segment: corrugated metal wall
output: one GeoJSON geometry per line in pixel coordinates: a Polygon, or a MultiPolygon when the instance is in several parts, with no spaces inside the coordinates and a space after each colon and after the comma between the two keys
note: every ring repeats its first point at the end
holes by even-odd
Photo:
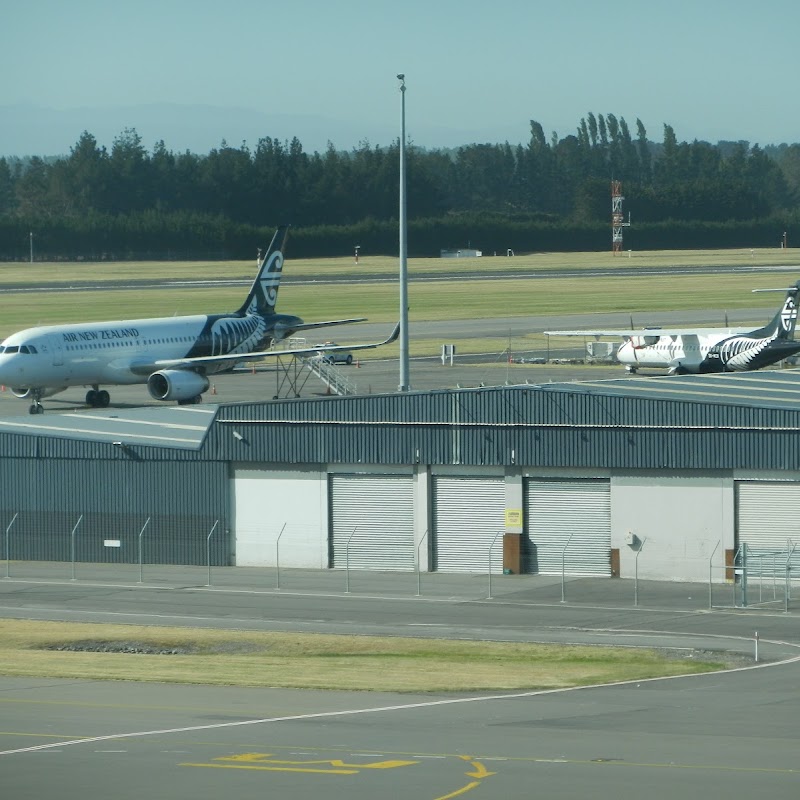
{"type": "Polygon", "coordinates": [[[229,509],[229,490],[227,465],[211,462],[85,461],[53,459],[5,459],[0,459],[0,517],[3,554],[6,546],[5,530],[17,514],[6,538],[11,560],[71,560],[74,545],[76,561],[137,563],[139,559],[139,534],[149,517],[142,539],[142,563],[207,564],[207,539],[215,521],[219,521],[209,543],[212,565],[228,565],[231,550],[228,527],[229,509]],[[120,540],[120,547],[104,546],[105,540],[120,540]]]}
{"type": "Polygon", "coordinates": [[[514,465],[553,467],[567,466],[642,469],[800,469],[800,449],[786,446],[787,433],[800,428],[800,410],[720,405],[552,391],[539,387],[510,387],[498,389],[443,392],[419,394],[298,400],[222,407],[205,445],[204,456],[224,460],[267,460],[280,463],[320,463],[514,465]],[[245,442],[232,437],[232,428],[244,435],[245,442]]]}

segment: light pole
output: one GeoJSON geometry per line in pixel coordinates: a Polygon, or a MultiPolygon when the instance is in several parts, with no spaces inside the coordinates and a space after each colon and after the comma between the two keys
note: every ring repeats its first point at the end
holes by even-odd
{"type": "Polygon", "coordinates": [[[401,133],[399,149],[399,249],[400,271],[400,330],[399,334],[400,348],[400,380],[398,391],[403,392],[409,392],[408,311],[407,235],[406,200],[406,176],[405,153],[406,138],[405,131],[405,74],[398,74],[397,77],[400,81],[401,103],[401,133]]]}
{"type": "Polygon", "coordinates": [[[30,263],[33,264],[34,257],[33,256],[33,235],[32,230],[29,235],[30,247],[30,263]]]}

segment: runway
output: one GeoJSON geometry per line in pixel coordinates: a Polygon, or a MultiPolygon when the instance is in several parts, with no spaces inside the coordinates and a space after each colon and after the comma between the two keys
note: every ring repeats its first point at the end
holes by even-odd
{"type": "Polygon", "coordinates": [[[36,574],[0,580],[0,615],[14,617],[119,621],[243,628],[555,641],[669,645],[750,655],[754,629],[761,631],[765,666],[726,673],[552,692],[417,695],[179,686],[17,678],[0,678],[0,778],[9,797],[156,796],[180,799],[265,796],[369,799],[382,795],[440,800],[452,797],[640,797],[644,786],[653,798],[766,795],[794,799],[798,787],[797,662],[775,663],[800,656],[799,612],[751,614],[729,609],[706,610],[702,586],[649,583],[639,588],[644,606],[632,608],[630,582],[595,579],[569,582],[570,602],[558,603],[556,583],[523,576],[497,579],[489,601],[484,576],[426,576],[422,597],[413,596],[408,575],[359,573],[347,595],[336,572],[289,571],[281,591],[268,588],[274,575],[264,570],[217,570],[211,587],[198,586],[198,576],[175,568],[152,574],[139,586],[116,569],[104,575],[81,573],[76,583],[58,575],[58,565],[38,565],[36,574]]]}

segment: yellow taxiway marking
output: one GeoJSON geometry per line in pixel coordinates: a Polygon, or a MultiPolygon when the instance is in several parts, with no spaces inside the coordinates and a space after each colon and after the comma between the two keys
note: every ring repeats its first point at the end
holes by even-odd
{"type": "Polygon", "coordinates": [[[495,772],[488,771],[484,764],[473,759],[473,756],[465,756],[463,755],[459,757],[463,760],[469,761],[474,771],[465,773],[468,777],[473,777],[479,780],[496,774],[495,772]]]}
{"type": "Polygon", "coordinates": [[[356,774],[362,770],[390,769],[407,766],[416,765],[418,761],[388,760],[355,764],[347,763],[340,759],[310,760],[286,760],[269,758],[274,754],[268,753],[246,753],[233,756],[220,757],[212,760],[216,762],[236,762],[234,763],[184,763],[180,766],[208,767],[273,771],[304,772],[331,774],[356,774]],[[329,765],[325,769],[318,765],[329,765]]]}

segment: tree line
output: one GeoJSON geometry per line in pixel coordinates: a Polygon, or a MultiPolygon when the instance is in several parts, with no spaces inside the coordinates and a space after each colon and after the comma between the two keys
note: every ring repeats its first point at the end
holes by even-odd
{"type": "MultiPolygon", "coordinates": [[[[396,254],[398,236],[399,142],[384,148],[364,142],[350,151],[305,152],[299,140],[260,139],[254,147],[222,144],[205,155],[169,151],[161,140],[149,152],[135,129],[125,129],[108,150],[86,131],[65,157],[0,158],[0,259],[27,258],[32,233],[37,258],[248,258],[279,223],[293,223],[292,253],[297,256],[343,255],[359,243],[364,253],[396,254]]],[[[761,147],[744,142],[679,142],[672,126],[665,124],[660,142],[652,141],[638,118],[634,135],[621,116],[588,113],[571,135],[547,137],[540,123],[531,120],[528,144],[471,144],[449,150],[407,146],[407,197],[410,256],[438,255],[440,249],[472,246],[485,251],[602,250],[610,248],[611,179],[622,181],[625,213],[630,212],[635,226],[626,232],[626,244],[638,248],[777,246],[784,231],[794,241],[800,203],[800,144],[761,147]]]]}

